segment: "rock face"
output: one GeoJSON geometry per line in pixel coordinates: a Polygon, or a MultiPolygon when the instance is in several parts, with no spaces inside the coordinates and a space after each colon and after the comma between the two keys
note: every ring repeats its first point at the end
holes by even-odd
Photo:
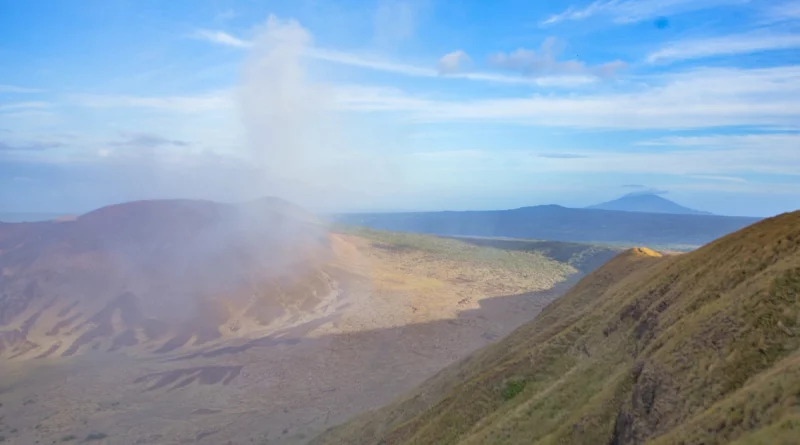
{"type": "Polygon", "coordinates": [[[130,348],[161,353],[222,339],[241,336],[311,312],[338,291],[333,269],[328,267],[332,255],[325,228],[306,212],[280,200],[266,199],[236,205],[186,200],[141,201],[105,207],[68,221],[25,223],[0,223],[0,357],[18,359],[79,354],[92,350],[116,350],[130,348]]]}
{"type": "Polygon", "coordinates": [[[662,256],[648,249],[629,249],[582,279],[565,295],[548,306],[534,319],[498,342],[445,369],[392,404],[356,418],[319,436],[311,444],[508,444],[566,444],[655,445],[751,443],[797,444],[800,417],[797,410],[800,382],[800,211],[767,219],[686,254],[662,256]]]}

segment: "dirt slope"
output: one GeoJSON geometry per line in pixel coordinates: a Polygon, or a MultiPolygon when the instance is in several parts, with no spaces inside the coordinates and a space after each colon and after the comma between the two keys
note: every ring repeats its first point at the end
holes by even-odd
{"type": "Polygon", "coordinates": [[[337,293],[334,259],[325,228],[303,211],[279,200],[267,199],[235,205],[185,200],[142,201],[105,207],[71,221],[0,224],[0,358],[23,359],[52,356],[69,356],[92,350],[133,349],[159,353],[229,338],[242,337],[312,312],[337,293]]]}
{"type": "Polygon", "coordinates": [[[361,416],[321,435],[312,444],[657,444],[661,445],[714,444],[797,444],[800,429],[800,211],[762,221],[687,254],[665,257],[645,249],[630,249],[580,281],[572,290],[503,340],[485,348],[443,371],[386,407],[361,416]]]}
{"type": "Polygon", "coordinates": [[[3,317],[0,362],[0,433],[8,444],[79,442],[91,437],[97,445],[249,444],[298,445],[355,414],[382,406],[473,351],[510,333],[563,293],[582,271],[617,254],[617,249],[586,245],[517,241],[503,248],[429,236],[358,230],[354,233],[328,233],[312,216],[284,202],[258,202],[235,206],[197,201],[158,201],[115,205],[64,223],[13,224],[0,227],[1,305],[3,317]],[[161,309],[166,302],[183,310],[161,309]]]}

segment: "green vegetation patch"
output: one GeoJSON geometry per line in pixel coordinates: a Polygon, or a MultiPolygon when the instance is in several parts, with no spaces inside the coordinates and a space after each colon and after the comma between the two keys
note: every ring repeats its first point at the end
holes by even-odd
{"type": "Polygon", "coordinates": [[[90,433],[84,440],[84,442],[88,442],[93,441],[100,440],[104,439],[108,437],[108,435],[104,433],[90,433]]]}
{"type": "Polygon", "coordinates": [[[333,228],[334,232],[354,235],[370,240],[375,247],[388,250],[404,251],[419,251],[434,255],[439,259],[471,263],[485,266],[498,267],[516,271],[540,270],[544,271],[551,270],[562,276],[570,275],[579,271],[566,261],[562,262],[547,255],[545,251],[501,248],[487,245],[481,245],[466,240],[413,233],[384,231],[361,227],[339,225],[333,228]]]}
{"type": "Polygon", "coordinates": [[[511,379],[513,380],[507,381],[501,392],[501,394],[504,400],[510,400],[520,394],[524,389],[526,385],[526,380],[522,379],[511,379]]]}

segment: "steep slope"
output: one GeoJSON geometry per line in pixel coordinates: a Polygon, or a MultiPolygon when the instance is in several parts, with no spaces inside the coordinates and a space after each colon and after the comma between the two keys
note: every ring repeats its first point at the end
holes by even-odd
{"type": "Polygon", "coordinates": [[[0,358],[28,358],[71,355],[92,350],[111,350],[134,347],[153,352],[167,352],[185,346],[198,345],[226,337],[247,336],[250,331],[264,329],[275,322],[313,312],[324,300],[336,294],[335,271],[327,265],[333,258],[325,229],[308,214],[290,204],[272,198],[234,205],[190,200],[141,201],[105,207],[71,220],[0,225],[0,358]]]}
{"type": "MultiPolygon", "coordinates": [[[[42,276],[54,279],[41,284],[30,307],[0,328],[14,337],[24,330],[37,348],[17,357],[19,343],[9,345],[0,361],[0,431],[9,443],[60,443],[65,436],[81,439],[100,432],[114,445],[264,443],[275,445],[302,445],[319,433],[359,413],[380,407],[477,349],[510,333],[560,296],[577,275],[616,255],[620,249],[599,246],[510,240],[484,245],[426,235],[361,230],[326,233],[327,240],[308,260],[307,274],[289,274],[289,279],[314,278],[317,272],[331,276],[335,299],[317,303],[313,291],[282,294],[272,289],[273,277],[260,281],[261,259],[302,259],[265,245],[258,237],[241,250],[249,255],[237,260],[228,254],[244,234],[213,218],[196,230],[191,230],[206,210],[218,209],[226,221],[240,206],[182,202],[133,203],[102,211],[86,236],[90,240],[104,239],[107,243],[88,251],[102,260],[91,262],[73,251],[81,237],[75,232],[58,234],[59,244],[45,239],[47,247],[29,253],[39,255],[30,267],[15,269],[16,280],[42,276]],[[154,267],[170,265],[169,256],[209,277],[194,273],[200,298],[208,280],[230,277],[227,262],[248,273],[233,282],[253,287],[248,307],[262,301],[286,312],[262,326],[238,301],[244,294],[239,287],[212,298],[230,308],[224,325],[206,319],[199,326],[209,330],[217,327],[220,337],[195,344],[194,340],[169,352],[157,353],[172,336],[148,340],[137,326],[147,320],[161,322],[170,318],[145,303],[172,298],[172,294],[131,290],[132,296],[103,311],[74,293],[58,292],[59,274],[76,270],[76,279],[100,280],[96,274],[125,273],[131,283],[151,277],[141,271],[136,248],[124,249],[116,245],[129,237],[146,252],[154,249],[160,254],[147,257],[154,267]],[[67,357],[62,356],[79,335],[103,325],[110,313],[110,329],[131,328],[140,342],[108,351],[115,336],[99,335],[67,357]],[[55,330],[51,316],[64,323],[89,313],[89,322],[73,335],[69,326],[53,336],[41,336],[39,328],[55,330]],[[215,249],[200,249],[211,226],[221,229],[215,249]],[[32,325],[24,324],[42,301],[56,300],[32,325]],[[137,267],[98,266],[121,256],[137,267]],[[78,303],[60,316],[51,312],[74,300],[78,303]],[[63,334],[61,347],[47,356],[48,346],[63,334]],[[179,256],[181,247],[197,260],[179,256]]],[[[248,203],[276,210],[279,221],[253,217],[280,245],[301,249],[306,228],[317,234],[312,217],[296,208],[248,203]],[[279,220],[298,231],[289,237],[279,220]]],[[[12,225],[1,231],[2,245],[19,254],[36,245],[27,231],[42,233],[43,226],[12,225]]],[[[115,295],[86,287],[77,288],[102,304],[115,295]]],[[[194,287],[178,274],[172,288],[185,290],[190,302],[194,287]]],[[[19,286],[6,289],[6,297],[21,298],[19,286]]],[[[86,224],[79,219],[76,226],[51,227],[54,231],[86,224]]],[[[122,283],[118,274],[109,279],[122,283]]]]}
{"type": "Polygon", "coordinates": [[[712,213],[696,210],[682,206],[670,200],[655,194],[629,194],[617,199],[588,207],[588,209],[615,210],[620,211],[673,214],[708,215],[712,213]]]}
{"type": "Polygon", "coordinates": [[[800,211],[771,218],[716,241],[692,253],[662,258],[645,248],[627,251],[583,279],[569,293],[546,308],[538,317],[499,342],[446,369],[389,406],[357,418],[318,437],[313,444],[662,444],[794,444],[800,427],[800,353],[800,211]]]}
{"type": "Polygon", "coordinates": [[[590,209],[577,209],[548,205],[507,210],[487,211],[466,211],[394,213],[346,214],[336,216],[337,222],[393,231],[402,231],[452,236],[473,236],[518,238],[559,241],[643,244],[660,247],[699,246],[758,221],[757,218],[732,217],[708,215],[678,215],[590,209]]]}

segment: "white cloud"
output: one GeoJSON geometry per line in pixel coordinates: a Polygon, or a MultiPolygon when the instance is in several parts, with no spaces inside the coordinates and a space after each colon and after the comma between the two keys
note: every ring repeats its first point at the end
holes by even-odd
{"type": "Polygon", "coordinates": [[[38,110],[50,108],[54,105],[50,103],[42,101],[28,101],[24,102],[9,103],[5,104],[0,103],[0,111],[8,111],[31,110],[38,110]]]}
{"type": "Polygon", "coordinates": [[[35,119],[36,123],[41,124],[58,116],[56,113],[34,109],[27,109],[27,110],[8,112],[2,112],[2,119],[7,120],[15,119],[15,120],[31,122],[35,119]]]}
{"type": "MultiPolygon", "coordinates": [[[[800,118],[800,65],[765,69],[697,69],[678,73],[637,78],[637,84],[628,84],[626,90],[564,94],[537,94],[532,96],[483,99],[458,99],[444,100],[420,93],[412,93],[399,88],[358,85],[329,85],[334,107],[344,111],[402,113],[406,119],[418,122],[444,122],[465,123],[476,122],[595,129],[693,129],[743,125],[775,128],[795,126],[800,118]]],[[[113,107],[151,108],[180,113],[197,113],[216,110],[231,110],[234,106],[230,91],[219,91],[195,96],[142,97],[123,95],[87,95],[70,97],[73,103],[94,108],[113,107]]],[[[458,73],[453,75],[475,79],[480,73],[458,73]]],[[[691,139],[674,139],[685,146],[691,139]]],[[[666,144],[666,140],[651,143],[666,144]]],[[[528,79],[532,82],[546,79],[528,79]]],[[[565,78],[553,78],[559,82],[565,78]]]]}
{"type": "Polygon", "coordinates": [[[577,74],[573,75],[542,76],[534,77],[512,76],[494,73],[476,72],[458,73],[450,75],[447,77],[464,79],[476,81],[482,81],[505,84],[525,84],[534,86],[545,87],[573,88],[592,84],[598,81],[597,77],[593,76],[577,74]]]}
{"type": "Polygon", "coordinates": [[[597,16],[606,16],[616,23],[632,23],[650,19],[663,15],[670,15],[700,10],[722,5],[747,3],[749,0],[597,0],[584,7],[571,6],[561,13],[555,14],[542,21],[541,25],[549,25],[561,22],[582,20],[597,16]]]}
{"type": "Polygon", "coordinates": [[[240,48],[248,48],[252,46],[252,42],[247,41],[236,37],[223,31],[215,30],[198,30],[190,36],[193,38],[203,40],[222,45],[240,48]]]}
{"type": "Polygon", "coordinates": [[[340,64],[381,71],[417,77],[438,77],[437,71],[433,69],[411,65],[386,61],[374,56],[364,55],[325,49],[315,48],[306,48],[305,55],[314,59],[340,64]]]}
{"type": "MultiPolygon", "coordinates": [[[[361,55],[344,52],[314,48],[306,51],[306,56],[319,60],[334,63],[415,77],[441,78],[440,72],[434,69],[412,65],[386,61],[370,55],[361,55]]],[[[457,72],[446,75],[446,79],[459,79],[504,84],[515,84],[545,87],[575,87],[590,84],[597,81],[596,77],[585,74],[529,77],[487,72],[457,72]]]]}
{"type": "Polygon", "coordinates": [[[588,66],[583,62],[575,59],[569,60],[558,60],[558,56],[564,51],[565,44],[556,38],[550,37],[543,42],[538,50],[532,50],[521,48],[509,53],[500,52],[490,56],[489,61],[494,67],[520,72],[528,76],[545,75],[587,75],[612,76],[627,65],[620,60],[596,66],[588,66]]]}
{"type": "Polygon", "coordinates": [[[766,12],[766,22],[776,22],[791,21],[800,19],[800,1],[795,0],[793,1],[777,2],[770,5],[766,12]]]}
{"type": "Polygon", "coordinates": [[[689,175],[689,177],[696,179],[715,181],[729,182],[742,183],[747,183],[748,181],[742,178],[733,176],[711,175],[689,175]]]}
{"type": "Polygon", "coordinates": [[[427,98],[410,95],[400,89],[388,87],[372,87],[356,85],[349,85],[336,87],[334,91],[337,107],[343,110],[369,112],[377,111],[408,112],[419,112],[432,103],[427,98]]]}
{"type": "Polygon", "coordinates": [[[758,147],[779,147],[787,150],[794,147],[800,148],[800,133],[769,133],[767,134],[737,134],[690,136],[680,136],[664,137],[651,140],[641,141],[637,145],[676,147],[699,147],[710,148],[747,147],[751,148],[758,147]]]}
{"type": "Polygon", "coordinates": [[[763,145],[757,148],[722,148],[718,150],[679,150],[663,152],[633,152],[586,151],[587,158],[558,159],[546,158],[538,158],[529,161],[519,160],[525,166],[533,171],[562,172],[592,172],[683,175],[729,182],[742,182],[734,175],[749,174],[765,174],[800,175],[800,155],[789,150],[763,145]]]}
{"type": "Polygon", "coordinates": [[[419,9],[422,6],[419,1],[405,0],[381,0],[379,3],[374,15],[374,33],[375,39],[378,44],[391,44],[409,39],[414,35],[418,21],[419,9]]]}
{"type": "Polygon", "coordinates": [[[227,9],[216,14],[214,18],[215,21],[226,21],[234,18],[238,16],[238,14],[232,9],[227,9]]]}
{"type": "Polygon", "coordinates": [[[646,79],[652,86],[630,86],[627,92],[609,92],[578,95],[537,95],[526,97],[445,101],[409,95],[398,90],[384,98],[382,90],[375,90],[368,105],[377,110],[405,111],[411,114],[414,119],[427,122],[466,122],[473,121],[514,123],[528,125],[607,129],[683,129],[741,125],[762,126],[790,126],[800,118],[800,66],[745,70],[733,69],[701,69],[646,79]]]}
{"type": "Polygon", "coordinates": [[[13,85],[4,84],[0,84],[0,93],[38,93],[43,91],[43,90],[35,88],[22,87],[13,85]]]}
{"type": "MultiPolygon", "coordinates": [[[[606,76],[625,66],[624,62],[616,61],[596,67],[594,74],[585,72],[572,74],[562,73],[555,75],[540,75],[533,77],[486,72],[457,72],[448,74],[447,79],[460,79],[493,83],[528,85],[542,87],[569,88],[595,83],[597,80],[595,75],[606,76]]],[[[316,60],[360,68],[414,77],[441,78],[442,72],[436,69],[387,60],[372,54],[362,54],[309,46],[302,51],[304,56],[316,60]]],[[[220,31],[209,31],[209,35],[216,38],[202,38],[213,43],[240,48],[248,48],[252,46],[252,42],[243,40],[220,31]],[[233,45],[227,42],[235,42],[233,45]]]]}
{"type": "MultiPolygon", "coordinates": [[[[757,181],[747,181],[740,177],[744,175],[773,174],[800,177],[800,153],[787,147],[774,147],[766,139],[761,145],[750,147],[722,147],[712,150],[685,149],[665,151],[647,151],[580,149],[571,151],[569,156],[549,156],[545,148],[537,147],[527,150],[505,150],[495,147],[471,151],[467,157],[462,151],[440,152],[424,158],[429,162],[437,162],[431,169],[445,168],[458,171],[494,172],[507,175],[532,174],[575,174],[588,173],[654,175],[672,175],[697,179],[699,183],[721,183],[723,187],[756,187],[757,181]]],[[[800,182],[795,181],[794,190],[800,190],[800,182]]],[[[423,156],[416,152],[415,157],[423,156]]]]}
{"type": "Polygon", "coordinates": [[[111,95],[90,94],[72,95],[67,97],[68,101],[76,105],[92,108],[144,108],[185,113],[195,113],[216,110],[233,108],[233,99],[230,91],[224,90],[215,92],[192,96],[164,96],[160,97],[154,96],[111,95]]]}
{"type": "Polygon", "coordinates": [[[757,134],[716,135],[685,137],[667,137],[641,143],[640,145],[656,145],[671,146],[675,150],[636,152],[600,152],[590,151],[592,158],[581,166],[578,159],[571,165],[566,163],[553,167],[571,170],[589,169],[593,168],[588,161],[596,161],[596,171],[654,173],[685,175],[698,179],[725,182],[744,183],[749,181],[734,175],[739,174],[769,174],[800,175],[800,133],[790,134],[778,134],[761,133],[757,134]]]}
{"type": "Polygon", "coordinates": [[[471,63],[471,59],[465,51],[461,50],[457,50],[444,55],[438,62],[437,67],[441,74],[451,74],[459,72],[467,68],[467,66],[471,63]]]}
{"type": "Polygon", "coordinates": [[[669,62],[718,56],[725,56],[784,49],[800,48],[800,34],[765,34],[753,33],[701,39],[686,40],[672,43],[666,47],[647,55],[647,61],[651,63],[662,62],[669,62]]]}
{"type": "Polygon", "coordinates": [[[560,13],[552,15],[542,22],[542,24],[546,25],[558,23],[563,21],[576,20],[582,20],[588,18],[606,10],[615,2],[611,1],[603,1],[597,0],[583,8],[577,8],[573,6],[568,7],[566,10],[560,13]]]}

